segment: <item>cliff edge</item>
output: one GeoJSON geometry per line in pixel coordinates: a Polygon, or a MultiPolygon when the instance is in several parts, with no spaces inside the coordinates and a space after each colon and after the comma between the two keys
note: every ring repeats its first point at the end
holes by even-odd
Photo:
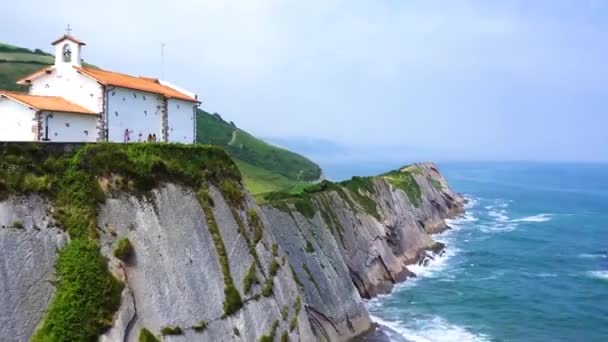
{"type": "Polygon", "coordinates": [[[0,274],[0,333],[8,341],[98,340],[103,341],[198,341],[221,340],[264,341],[345,341],[373,328],[362,300],[390,291],[393,284],[413,275],[406,267],[444,248],[429,236],[448,228],[442,220],[463,211],[464,199],[451,191],[433,163],[418,164],[375,177],[357,178],[341,183],[321,182],[299,195],[271,194],[259,205],[244,188],[238,169],[222,149],[205,146],[118,144],[70,145],[0,144],[0,274]]]}

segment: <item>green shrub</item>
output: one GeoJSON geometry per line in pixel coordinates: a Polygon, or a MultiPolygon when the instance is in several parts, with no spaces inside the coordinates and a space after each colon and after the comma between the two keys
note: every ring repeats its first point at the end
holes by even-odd
{"type": "Polygon", "coordinates": [[[138,342],[160,342],[150,331],[145,328],[142,328],[139,335],[138,342]]]}
{"type": "Polygon", "coordinates": [[[172,335],[182,335],[183,333],[182,329],[178,326],[166,326],[162,328],[161,329],[161,333],[163,336],[172,335]]]}
{"type": "Polygon", "coordinates": [[[294,315],[294,316],[290,322],[289,330],[290,332],[294,330],[296,328],[297,324],[297,320],[298,316],[296,315],[294,315]]]}
{"type": "Polygon", "coordinates": [[[206,321],[202,320],[191,328],[197,332],[202,332],[207,329],[208,324],[206,321]]]}
{"type": "Polygon", "coordinates": [[[308,196],[303,196],[292,201],[297,211],[301,213],[306,218],[310,219],[314,218],[315,212],[314,205],[313,207],[312,199],[308,196]]]}
{"type": "Polygon", "coordinates": [[[227,285],[224,290],[225,300],[223,304],[224,314],[227,316],[231,315],[239,310],[243,305],[241,297],[238,291],[233,284],[227,285]]]}
{"type": "Polygon", "coordinates": [[[124,286],[111,275],[107,268],[107,261],[100,255],[97,243],[87,240],[75,239],[59,252],[59,256],[56,267],[57,291],[48,308],[41,327],[34,335],[32,341],[84,341],[95,340],[100,333],[111,326],[113,314],[120,306],[120,295],[124,286]]]}
{"type": "Polygon", "coordinates": [[[254,283],[256,284],[260,282],[259,281],[256,274],[256,269],[255,262],[250,265],[250,266],[245,276],[243,283],[243,289],[245,294],[248,293],[254,283]]]}
{"type": "Polygon", "coordinates": [[[132,244],[131,244],[129,239],[125,237],[126,238],[119,239],[114,248],[113,253],[114,256],[123,261],[127,262],[130,258],[133,255],[134,251],[132,244]]]}
{"type": "Polygon", "coordinates": [[[18,220],[14,220],[11,225],[13,228],[20,229],[24,229],[24,225],[23,225],[22,221],[18,220]]]}
{"type": "Polygon", "coordinates": [[[269,273],[271,276],[275,276],[277,273],[280,267],[280,264],[273,258],[269,266],[269,273]]]}
{"type": "Polygon", "coordinates": [[[288,318],[289,308],[288,309],[287,305],[284,305],[281,310],[281,316],[283,321],[284,321],[288,318]]]}
{"type": "Polygon", "coordinates": [[[294,308],[296,315],[298,315],[301,309],[302,301],[300,296],[298,296],[295,302],[294,307],[294,308]]]}
{"type": "Polygon", "coordinates": [[[314,253],[315,251],[314,247],[310,241],[308,240],[306,240],[305,252],[309,253],[314,253]]]}
{"type": "Polygon", "coordinates": [[[279,247],[277,243],[275,243],[277,242],[273,243],[272,248],[272,253],[273,257],[278,257],[278,253],[279,247]]]}
{"type": "MultiPolygon", "coordinates": [[[[235,286],[230,270],[228,256],[214,213],[208,202],[203,199],[201,205],[205,214],[208,228],[215,246],[223,277],[225,287],[224,290],[225,298],[223,303],[224,315],[227,316],[231,315],[238,311],[243,305],[241,296],[235,286]]],[[[205,191],[198,191],[199,195],[205,191]]]]}
{"type": "Polygon", "coordinates": [[[289,336],[287,331],[283,331],[283,332],[281,336],[281,342],[289,342],[289,336]]]}
{"type": "Polygon", "coordinates": [[[245,196],[241,189],[241,185],[232,180],[228,179],[222,179],[220,182],[220,189],[224,197],[228,202],[232,206],[238,208],[242,207],[242,204],[244,200],[245,196]]]}
{"type": "Polygon", "coordinates": [[[263,226],[260,218],[256,211],[252,208],[247,211],[249,225],[254,231],[254,241],[253,239],[254,244],[256,244],[262,239],[263,235],[263,226]]]}
{"type": "Polygon", "coordinates": [[[269,277],[266,281],[264,286],[262,290],[262,295],[265,297],[270,297],[273,293],[273,278],[271,277],[269,277]]]}

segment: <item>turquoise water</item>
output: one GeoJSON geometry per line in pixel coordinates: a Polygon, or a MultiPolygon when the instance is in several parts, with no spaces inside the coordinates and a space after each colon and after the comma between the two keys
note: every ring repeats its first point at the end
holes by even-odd
{"type": "Polygon", "coordinates": [[[489,163],[467,164],[451,163],[439,166],[454,190],[465,194],[471,200],[466,215],[449,222],[454,229],[434,238],[448,245],[447,253],[426,268],[412,267],[419,277],[401,285],[391,294],[368,302],[368,307],[375,320],[386,325],[396,332],[393,340],[433,341],[608,341],[608,165],[509,163],[489,163]]]}

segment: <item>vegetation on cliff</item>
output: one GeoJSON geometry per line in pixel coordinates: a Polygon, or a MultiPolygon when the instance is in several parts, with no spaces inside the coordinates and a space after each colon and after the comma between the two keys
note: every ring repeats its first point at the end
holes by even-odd
{"type": "MultiPolygon", "coordinates": [[[[70,152],[63,151],[57,145],[13,144],[0,144],[0,199],[12,194],[38,193],[51,199],[55,205],[54,216],[58,224],[71,236],[71,241],[60,253],[56,269],[57,291],[48,308],[40,328],[33,337],[33,341],[92,340],[111,325],[113,313],[118,309],[123,285],[112,277],[107,268],[107,261],[101,256],[97,239],[97,208],[108,192],[118,191],[141,195],[154,188],[164,181],[185,185],[197,189],[206,187],[208,183],[237,182],[241,180],[240,173],[228,155],[221,149],[216,147],[161,144],[105,144],[87,145],[70,152]],[[103,190],[101,185],[104,179],[121,179],[108,185],[103,190]]],[[[225,309],[228,315],[242,306],[238,292],[233,285],[226,287],[225,309]]],[[[224,275],[230,278],[229,271],[224,275]]]]}

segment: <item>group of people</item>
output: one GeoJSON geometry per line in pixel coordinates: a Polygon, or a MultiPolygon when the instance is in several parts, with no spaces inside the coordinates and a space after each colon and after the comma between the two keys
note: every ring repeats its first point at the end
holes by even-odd
{"type": "MultiPolygon", "coordinates": [[[[137,142],[147,142],[151,143],[153,142],[157,142],[157,138],[156,134],[148,134],[147,140],[143,140],[143,134],[139,133],[137,142]]],[[[133,132],[132,130],[126,129],[124,133],[124,143],[128,143],[131,142],[131,135],[133,132]]]]}

